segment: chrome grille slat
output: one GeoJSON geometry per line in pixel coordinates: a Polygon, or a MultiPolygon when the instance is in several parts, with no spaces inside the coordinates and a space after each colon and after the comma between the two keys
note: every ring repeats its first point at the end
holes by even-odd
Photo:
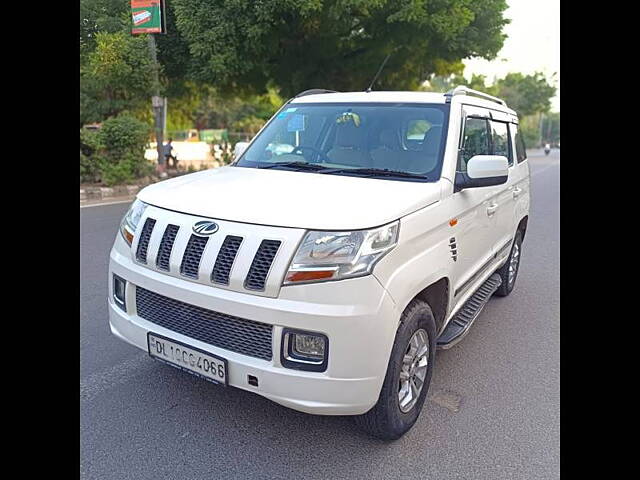
{"type": "Polygon", "coordinates": [[[154,228],[156,220],[151,218],[147,218],[141,232],[136,252],[136,258],[139,262],[147,264],[147,252],[150,238],[154,228]]]}
{"type": "Polygon", "coordinates": [[[179,230],[179,226],[171,224],[168,224],[166,228],[161,241],[156,261],[157,268],[167,271],[170,271],[170,256],[177,233],[179,230]]]}
{"type": "Polygon", "coordinates": [[[273,240],[262,240],[253,260],[245,280],[245,287],[246,289],[259,291],[264,290],[266,279],[276,254],[281,244],[281,241],[273,240]]]}
{"type": "Polygon", "coordinates": [[[208,235],[198,234],[193,227],[210,219],[189,213],[168,210],[149,205],[136,230],[131,252],[131,260],[140,266],[150,268],[157,275],[168,275],[179,281],[186,281],[208,287],[211,295],[224,294],[223,290],[276,299],[282,287],[282,281],[290,260],[305,233],[303,229],[287,227],[250,224],[225,220],[210,220],[218,224],[219,230],[208,235]],[[140,261],[135,257],[139,248],[141,255],[146,251],[146,261],[140,261]],[[143,238],[144,223],[150,218],[148,229],[154,222],[152,231],[147,230],[143,238]]]}
{"type": "Polygon", "coordinates": [[[192,234],[189,240],[183,255],[180,271],[182,275],[192,278],[197,279],[198,277],[200,263],[203,251],[210,237],[203,237],[193,234],[192,234]]]}
{"type": "Polygon", "coordinates": [[[229,284],[229,277],[231,269],[236,257],[239,248],[244,238],[237,236],[227,235],[219,251],[211,276],[211,281],[218,284],[227,285],[229,284]]]}
{"type": "Polygon", "coordinates": [[[136,291],[136,306],[138,316],[150,322],[186,336],[223,349],[266,360],[272,360],[272,325],[262,323],[213,311],[172,299],[137,286],[136,291]]]}

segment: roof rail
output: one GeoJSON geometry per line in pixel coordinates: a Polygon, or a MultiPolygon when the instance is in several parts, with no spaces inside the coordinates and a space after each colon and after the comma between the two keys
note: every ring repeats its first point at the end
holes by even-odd
{"type": "Polygon", "coordinates": [[[296,95],[294,98],[297,98],[309,95],[319,94],[332,93],[339,93],[336,91],[324,89],[310,89],[302,92],[296,95]]]}
{"type": "Polygon", "coordinates": [[[506,106],[506,102],[503,100],[498,98],[476,90],[471,89],[465,86],[458,86],[453,89],[448,91],[444,96],[452,97],[456,95],[473,95],[479,97],[484,98],[502,105],[506,106]]]}

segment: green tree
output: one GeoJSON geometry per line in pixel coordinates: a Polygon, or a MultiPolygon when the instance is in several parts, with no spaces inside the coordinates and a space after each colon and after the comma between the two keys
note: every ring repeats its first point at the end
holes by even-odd
{"type": "Polygon", "coordinates": [[[508,106],[517,111],[520,116],[526,116],[542,112],[546,112],[550,109],[551,99],[556,93],[556,87],[549,82],[542,73],[538,72],[532,75],[525,75],[521,73],[509,73],[503,79],[499,79],[491,85],[487,85],[485,76],[474,74],[468,80],[460,73],[445,76],[432,76],[427,83],[421,89],[427,91],[445,92],[459,85],[464,85],[476,90],[496,96],[505,100],[508,106]]]}
{"type": "Polygon", "coordinates": [[[560,142],[560,112],[550,112],[543,117],[542,125],[542,129],[543,143],[547,142],[552,144],[556,144],[560,142]]]}
{"type": "Polygon", "coordinates": [[[556,87],[550,84],[542,73],[537,72],[532,75],[524,75],[521,73],[510,73],[496,82],[498,89],[498,95],[505,100],[510,107],[518,112],[519,115],[524,116],[531,115],[536,113],[549,111],[551,104],[551,98],[556,94],[556,87]]]}
{"type": "Polygon", "coordinates": [[[322,87],[340,90],[364,90],[388,52],[393,54],[377,84],[378,89],[415,89],[433,73],[447,74],[457,70],[461,59],[472,56],[492,59],[502,46],[505,36],[501,29],[509,21],[502,16],[506,6],[506,0],[265,0],[258,2],[251,0],[172,0],[176,25],[190,52],[189,75],[200,82],[215,84],[220,91],[250,91],[261,93],[272,83],[286,97],[308,88],[322,87]]]}
{"type": "Polygon", "coordinates": [[[424,86],[420,89],[425,91],[446,92],[458,86],[463,85],[476,90],[492,95],[499,95],[498,86],[496,85],[486,85],[486,76],[477,74],[472,74],[471,78],[468,80],[461,74],[453,74],[448,76],[432,76],[424,86]]]}
{"type": "Polygon", "coordinates": [[[131,21],[129,15],[130,2],[121,0],[80,0],[80,49],[81,59],[95,49],[96,41],[96,36],[99,32],[108,33],[114,33],[123,30],[129,26],[131,21]]]}
{"type": "Polygon", "coordinates": [[[146,37],[134,37],[121,31],[116,33],[100,32],[95,33],[95,48],[87,54],[85,62],[80,67],[80,124],[99,121],[125,111],[130,111],[141,108],[148,102],[152,83],[152,67],[146,37]]]}

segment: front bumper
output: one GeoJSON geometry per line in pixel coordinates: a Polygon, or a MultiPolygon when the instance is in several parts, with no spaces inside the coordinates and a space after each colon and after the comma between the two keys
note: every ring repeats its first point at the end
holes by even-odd
{"type": "Polygon", "coordinates": [[[392,299],[373,275],[342,281],[282,287],[278,298],[269,298],[222,289],[163,274],[137,264],[125,253],[129,249],[119,234],[110,256],[109,273],[109,315],[111,331],[118,337],[143,350],[147,351],[147,332],[153,332],[228,359],[228,385],[256,393],[287,407],[312,414],[353,415],[365,413],[376,403],[384,378],[400,315],[392,299]],[[272,361],[263,360],[216,347],[182,335],[145,320],[137,315],[135,307],[135,290],[136,286],[194,305],[226,314],[273,325],[272,361]],[[329,338],[329,356],[326,372],[310,372],[284,368],[280,361],[281,338],[284,327],[323,333],[329,338]],[[126,295],[127,313],[119,308],[113,300],[112,283],[113,273],[128,281],[126,295]],[[254,387],[248,383],[248,374],[257,377],[259,387],[254,387]]]}

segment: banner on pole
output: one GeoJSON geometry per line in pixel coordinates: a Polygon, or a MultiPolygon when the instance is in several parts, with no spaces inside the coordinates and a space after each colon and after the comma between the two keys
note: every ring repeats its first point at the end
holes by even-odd
{"type": "Polygon", "coordinates": [[[131,0],[132,28],[132,34],[153,33],[166,33],[165,29],[164,12],[164,0],[131,0]]]}

